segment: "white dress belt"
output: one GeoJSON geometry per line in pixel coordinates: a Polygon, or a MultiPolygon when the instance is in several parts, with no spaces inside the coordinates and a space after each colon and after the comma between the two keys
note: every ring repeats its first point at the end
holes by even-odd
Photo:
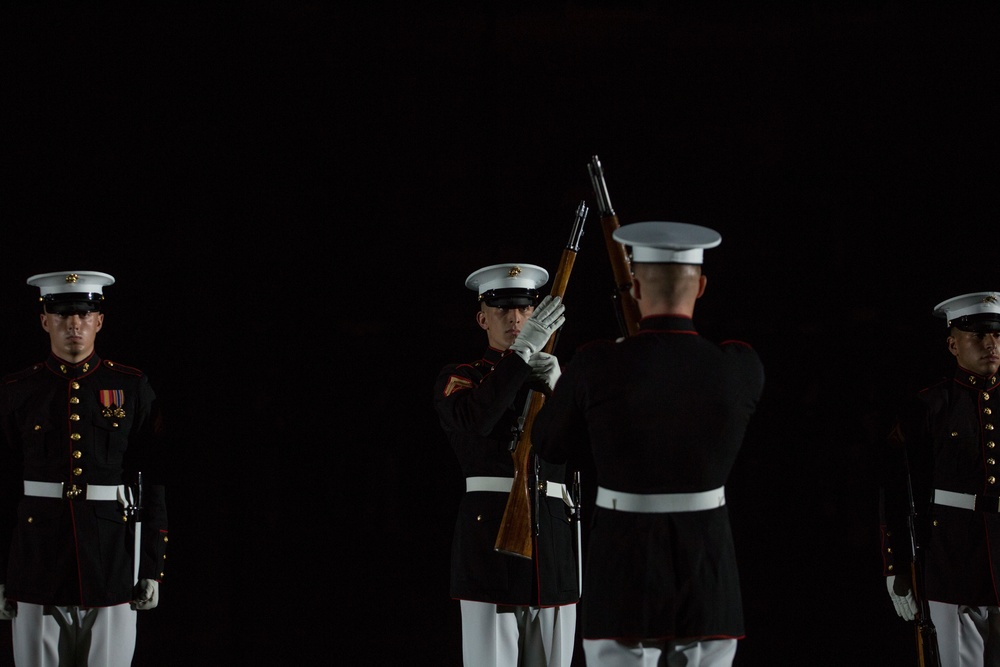
{"type": "Polygon", "coordinates": [[[1000,498],[993,496],[984,496],[972,494],[953,492],[939,489],[935,489],[933,493],[932,503],[962,509],[983,511],[996,513],[1000,512],[1000,498]]]}
{"type": "Polygon", "coordinates": [[[64,493],[64,484],[60,482],[45,482],[24,480],[24,495],[28,496],[52,498],[60,498],[64,497],[77,498],[78,494],[85,493],[85,500],[121,501],[125,504],[124,485],[101,485],[87,484],[85,489],[78,489],[74,484],[64,493]]]}
{"type": "MultiPolygon", "coordinates": [[[[513,484],[514,478],[485,476],[466,477],[466,491],[484,491],[510,493],[513,484]]],[[[567,506],[574,507],[573,501],[565,484],[546,481],[546,495],[550,497],[562,498],[567,506]]]]}
{"type": "Polygon", "coordinates": [[[598,486],[596,505],[603,508],[619,511],[642,513],[665,513],[699,511],[717,508],[725,505],[724,485],[713,490],[693,493],[639,494],[614,491],[598,486]]]}

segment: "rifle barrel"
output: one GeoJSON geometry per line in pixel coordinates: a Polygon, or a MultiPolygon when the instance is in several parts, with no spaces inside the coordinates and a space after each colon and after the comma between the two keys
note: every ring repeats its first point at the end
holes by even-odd
{"type": "Polygon", "coordinates": [[[614,240],[613,234],[619,227],[619,220],[611,205],[602,167],[598,156],[594,155],[588,165],[588,169],[601,213],[601,222],[614,279],[615,287],[612,297],[616,315],[623,337],[637,333],[641,314],[630,293],[631,285],[631,276],[630,261],[624,245],[614,240]]]}
{"type": "Polygon", "coordinates": [[[599,209],[602,217],[609,217],[615,215],[610,199],[604,176],[603,169],[598,156],[594,155],[588,167],[599,209]]]}

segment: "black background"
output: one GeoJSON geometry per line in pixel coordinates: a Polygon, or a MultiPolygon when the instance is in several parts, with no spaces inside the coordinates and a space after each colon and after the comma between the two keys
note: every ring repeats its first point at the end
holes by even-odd
{"type": "Polygon", "coordinates": [[[459,606],[447,597],[449,541],[462,480],[431,406],[431,386],[443,363],[470,359],[485,343],[464,278],[480,266],[515,260],[556,269],[579,200],[592,208],[567,292],[567,319],[557,350],[565,364],[584,340],[618,335],[610,298],[613,283],[586,164],[599,155],[619,221],[676,220],[717,228],[723,244],[705,255],[709,285],[694,317],[704,336],[749,340],[764,359],[768,385],[727,492],[741,561],[747,626],[738,665],[909,664],[913,629],[895,616],[881,577],[875,476],[878,448],[898,397],[952,366],[933,305],[959,293],[997,289],[996,23],[987,3],[950,3],[928,10],[897,2],[716,4],[696,10],[650,2],[462,3],[330,4],[292,0],[282,3],[105,5],[10,4],[3,9],[0,282],[2,366],[15,371],[47,352],[27,276],[48,271],[97,270],[115,275],[99,353],[146,371],[170,411],[175,447],[168,570],[158,610],[140,615],[136,665],[313,664],[350,652],[352,664],[461,664],[459,606]]]}

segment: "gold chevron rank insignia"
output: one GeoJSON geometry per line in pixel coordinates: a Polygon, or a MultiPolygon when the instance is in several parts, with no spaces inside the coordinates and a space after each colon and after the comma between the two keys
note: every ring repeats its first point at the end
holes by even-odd
{"type": "Polygon", "coordinates": [[[444,396],[449,396],[456,391],[464,389],[470,389],[474,387],[471,380],[463,377],[452,375],[444,391],[444,396]]]}

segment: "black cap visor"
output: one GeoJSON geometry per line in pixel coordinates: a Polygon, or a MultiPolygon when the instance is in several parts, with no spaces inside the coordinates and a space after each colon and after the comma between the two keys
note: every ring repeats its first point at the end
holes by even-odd
{"type": "Polygon", "coordinates": [[[489,306],[503,308],[535,306],[539,300],[539,296],[538,291],[534,289],[514,288],[488,290],[480,296],[480,300],[489,306]]]}
{"type": "Polygon", "coordinates": [[[63,294],[46,296],[43,300],[43,305],[45,312],[54,314],[67,315],[97,312],[101,310],[102,295],[97,293],[67,293],[63,294]]]}
{"type": "Polygon", "coordinates": [[[1000,332],[1000,314],[992,313],[981,314],[962,316],[951,321],[951,325],[960,330],[973,333],[995,333],[1000,332]]]}

